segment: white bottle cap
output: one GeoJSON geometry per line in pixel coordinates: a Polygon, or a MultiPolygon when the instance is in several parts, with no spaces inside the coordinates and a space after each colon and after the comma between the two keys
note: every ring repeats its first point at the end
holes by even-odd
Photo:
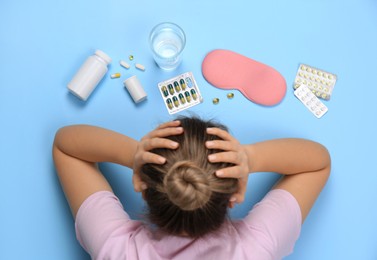
{"type": "Polygon", "coordinates": [[[112,60],[107,54],[100,50],[96,50],[95,53],[95,55],[99,56],[101,58],[108,64],[109,64],[113,61],[112,60]]]}
{"type": "Polygon", "coordinates": [[[135,103],[138,103],[146,99],[147,95],[142,86],[136,75],[129,78],[124,81],[124,85],[127,89],[135,103]]]}

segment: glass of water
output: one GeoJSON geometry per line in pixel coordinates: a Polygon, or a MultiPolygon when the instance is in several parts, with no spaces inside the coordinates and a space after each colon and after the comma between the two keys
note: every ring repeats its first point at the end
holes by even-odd
{"type": "Polygon", "coordinates": [[[150,34],[149,40],[153,55],[155,61],[160,68],[166,70],[172,70],[178,67],[181,62],[181,55],[186,43],[186,37],[184,32],[178,25],[168,22],[157,24],[153,29],[150,34]]]}

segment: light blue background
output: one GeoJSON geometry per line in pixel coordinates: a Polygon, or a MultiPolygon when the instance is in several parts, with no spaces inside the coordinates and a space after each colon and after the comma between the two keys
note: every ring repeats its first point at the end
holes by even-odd
{"type": "MultiPolygon", "coordinates": [[[[159,123],[170,119],[157,88],[158,82],[187,71],[193,71],[205,102],[189,110],[205,118],[215,118],[230,127],[232,134],[245,143],[280,137],[298,137],[307,138],[323,143],[331,151],[333,166],[331,178],[308,217],[290,260],[345,259],[377,259],[376,239],[377,227],[376,190],[377,174],[375,164],[377,158],[376,121],[377,2],[373,0],[345,1],[184,1],[87,1],[44,1],[11,1],[1,0],[0,5],[0,116],[1,120],[0,151],[1,164],[0,215],[0,259],[90,259],[75,239],[74,224],[54,170],[51,154],[51,147],[56,130],[64,125],[81,123],[92,124],[112,129],[139,139],[159,123]],[[285,98],[278,106],[262,107],[249,101],[236,90],[233,101],[226,98],[227,91],[215,88],[206,82],[201,73],[201,63],[207,52],[217,48],[230,49],[274,67],[286,78],[288,89],[285,98]],[[317,120],[294,96],[291,86],[300,62],[337,74],[338,78],[331,101],[325,102],[330,111],[322,118],[317,120]],[[154,63],[147,42],[149,31],[154,25],[164,21],[176,22],[186,31],[187,39],[182,65],[172,73],[162,72],[154,63]],[[108,73],[87,102],[80,101],[66,90],[66,85],[87,57],[97,49],[101,49],[114,59],[108,73]],[[137,74],[148,94],[148,100],[138,105],[134,104],[122,84],[123,79],[137,74]],[[129,54],[134,54],[135,61],[146,66],[146,72],[134,69],[124,70],[118,63],[120,59],[127,60],[129,54]],[[121,71],[122,79],[110,79],[109,74],[121,71]],[[220,104],[214,106],[211,101],[215,97],[220,98],[220,104]]],[[[143,211],[141,196],[135,195],[131,187],[131,172],[123,167],[103,163],[102,168],[130,214],[135,218],[143,211]]],[[[246,202],[230,212],[235,217],[241,217],[265,194],[278,176],[271,173],[258,173],[250,178],[246,202]]]]}

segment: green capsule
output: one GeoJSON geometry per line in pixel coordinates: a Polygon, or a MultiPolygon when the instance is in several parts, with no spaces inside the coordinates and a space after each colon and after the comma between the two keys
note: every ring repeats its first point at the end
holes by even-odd
{"type": "Polygon", "coordinates": [[[176,81],[175,80],[174,85],[176,92],[179,92],[181,89],[178,82],[176,81]]]}
{"type": "Polygon", "coordinates": [[[184,79],[181,79],[180,82],[182,89],[183,90],[187,89],[186,88],[186,85],[184,79]]]}
{"type": "Polygon", "coordinates": [[[179,106],[179,102],[177,97],[175,96],[173,96],[173,100],[175,107],[178,107],[179,106]]]}
{"type": "Polygon", "coordinates": [[[185,95],[187,102],[190,102],[191,101],[191,97],[189,92],[187,91],[186,90],[185,95]]]}
{"type": "Polygon", "coordinates": [[[186,101],[182,93],[180,93],[179,96],[179,98],[182,104],[185,104],[186,102],[186,101]]]}
{"type": "Polygon", "coordinates": [[[167,97],[169,94],[166,86],[162,86],[161,91],[162,91],[164,96],[167,97]]]}
{"type": "Polygon", "coordinates": [[[169,97],[166,101],[167,104],[170,110],[171,109],[173,108],[173,104],[171,99],[169,97]]]}
{"type": "Polygon", "coordinates": [[[190,91],[193,98],[195,101],[197,99],[197,95],[195,90],[193,89],[190,90],[190,91]]]}
{"type": "Polygon", "coordinates": [[[168,87],[168,89],[171,95],[175,94],[174,93],[174,89],[172,84],[169,84],[168,87]]]}

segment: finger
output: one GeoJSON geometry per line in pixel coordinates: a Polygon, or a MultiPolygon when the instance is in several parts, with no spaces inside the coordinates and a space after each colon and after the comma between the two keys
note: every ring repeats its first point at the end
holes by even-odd
{"type": "Polygon", "coordinates": [[[236,143],[228,141],[217,140],[213,140],[211,141],[207,141],[205,144],[205,146],[209,149],[217,149],[227,151],[236,151],[238,146],[238,143],[236,143]]]}
{"type": "Polygon", "coordinates": [[[238,164],[238,154],[237,152],[229,151],[225,151],[227,152],[222,152],[211,154],[208,156],[208,160],[212,163],[223,162],[227,163],[231,163],[238,164]]]}
{"type": "Polygon", "coordinates": [[[160,148],[175,149],[179,146],[179,143],[173,141],[169,139],[163,138],[151,138],[153,139],[146,140],[146,141],[142,143],[142,146],[145,151],[149,151],[156,148],[160,148]]]}
{"type": "Polygon", "coordinates": [[[140,175],[138,174],[133,174],[132,180],[134,189],[136,192],[140,192],[146,189],[147,187],[147,186],[141,179],[140,175]]]}
{"type": "Polygon", "coordinates": [[[223,168],[216,171],[216,176],[220,178],[244,178],[245,176],[243,172],[242,171],[239,166],[233,166],[231,167],[223,168]]]}
{"type": "Polygon", "coordinates": [[[149,139],[157,137],[165,137],[174,135],[178,135],[184,132],[182,127],[168,127],[166,128],[156,129],[147,134],[144,139],[149,139]]]}
{"type": "Polygon", "coordinates": [[[153,164],[164,164],[166,162],[166,158],[163,157],[154,153],[148,152],[143,152],[141,156],[141,160],[142,164],[152,163],[153,164]]]}
{"type": "Polygon", "coordinates": [[[247,187],[247,184],[248,178],[241,178],[240,180],[239,178],[238,189],[237,193],[233,194],[231,198],[235,203],[242,203],[244,200],[247,187]]]}
{"type": "Polygon", "coordinates": [[[235,138],[231,136],[228,132],[224,130],[219,128],[214,127],[212,128],[207,128],[207,134],[214,135],[215,135],[226,141],[230,141],[235,140],[235,138]]]}
{"type": "Polygon", "coordinates": [[[161,129],[169,127],[175,127],[180,125],[182,123],[178,120],[176,120],[174,121],[165,122],[165,123],[159,125],[156,129],[161,129]]]}

